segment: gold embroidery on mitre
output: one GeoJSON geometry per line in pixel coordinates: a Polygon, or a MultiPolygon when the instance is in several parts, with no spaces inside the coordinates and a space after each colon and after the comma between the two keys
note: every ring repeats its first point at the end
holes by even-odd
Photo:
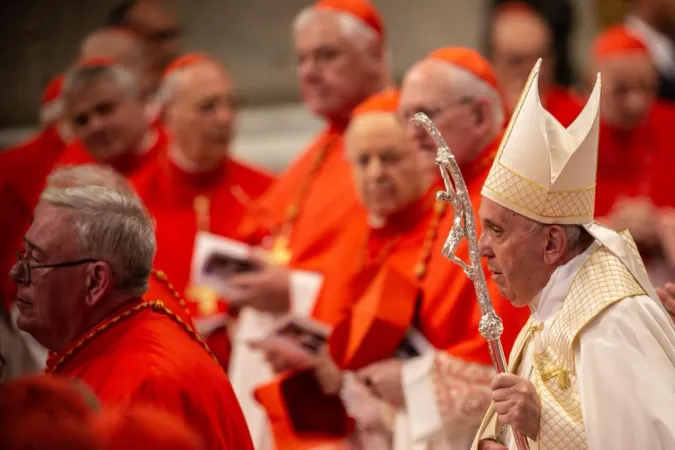
{"type": "Polygon", "coordinates": [[[542,410],[540,422],[540,432],[538,441],[541,449],[586,449],[587,445],[580,401],[578,380],[574,361],[574,347],[582,330],[608,307],[626,298],[640,295],[644,295],[644,291],[625,265],[606,248],[601,246],[592,254],[576,274],[562,308],[552,322],[545,351],[535,354],[534,361],[534,373],[535,384],[541,400],[542,410]]]}
{"type": "Polygon", "coordinates": [[[565,128],[542,107],[538,94],[538,78],[541,61],[540,59],[531,72],[500,144],[499,150],[482,189],[482,194],[504,207],[538,221],[549,223],[587,223],[593,220],[595,199],[595,174],[577,175],[575,168],[594,155],[597,161],[597,145],[592,144],[598,129],[599,81],[596,85],[587,103],[573,124],[565,128]],[[543,158],[542,152],[548,152],[547,162],[532,163],[530,150],[543,158]],[[514,142],[528,134],[534,136],[544,132],[540,143],[536,138],[532,141],[514,142]],[[549,130],[551,125],[545,121],[555,121],[559,130],[551,135],[541,129],[549,130]],[[570,173],[574,173],[575,182],[561,181],[561,185],[555,185],[558,180],[570,178],[570,173]],[[543,170],[547,170],[548,180],[542,181],[543,170]],[[524,117],[528,113],[535,115],[533,124],[532,117],[524,117]],[[532,178],[534,173],[538,173],[537,181],[532,178]],[[571,145],[577,145],[572,152],[571,145]]]}

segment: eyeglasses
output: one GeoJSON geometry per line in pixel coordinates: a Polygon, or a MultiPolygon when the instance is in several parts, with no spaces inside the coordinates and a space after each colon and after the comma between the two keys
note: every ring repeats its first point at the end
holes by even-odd
{"type": "Polygon", "coordinates": [[[21,251],[17,250],[16,253],[17,260],[21,267],[23,278],[18,279],[20,282],[27,285],[31,283],[31,272],[33,269],[50,268],[70,267],[88,263],[98,262],[99,260],[91,258],[77,260],[50,264],[35,264],[31,265],[25,257],[25,251],[21,251]]]}
{"type": "Polygon", "coordinates": [[[412,117],[416,114],[421,112],[425,114],[430,120],[434,120],[436,118],[442,113],[449,109],[461,106],[468,105],[473,103],[475,99],[472,97],[464,97],[452,102],[448,102],[439,106],[435,108],[423,109],[418,109],[414,111],[401,111],[400,117],[405,123],[409,122],[412,117]]]}

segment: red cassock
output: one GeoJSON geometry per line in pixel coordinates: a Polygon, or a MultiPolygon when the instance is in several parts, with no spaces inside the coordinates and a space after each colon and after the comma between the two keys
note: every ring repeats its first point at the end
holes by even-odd
{"type": "MultiPolygon", "coordinates": [[[[158,155],[165,153],[168,143],[168,139],[166,131],[160,123],[154,123],[151,128],[156,132],[156,138],[154,142],[146,151],[139,153],[128,154],[112,158],[106,161],[105,164],[109,165],[121,174],[128,178],[131,178],[141,171],[145,166],[150,164],[158,155]]],[[[76,165],[96,163],[103,163],[93,158],[81,141],[75,141],[68,145],[62,154],[55,163],[55,167],[66,165],[76,165]]]]}
{"type": "MultiPolygon", "coordinates": [[[[158,248],[155,260],[155,266],[167,274],[178,292],[184,294],[189,282],[194,241],[197,231],[203,230],[230,238],[239,239],[238,226],[244,216],[248,204],[263,194],[274,179],[269,175],[230,158],[225,159],[218,168],[208,173],[188,173],[171,161],[167,154],[162,154],[133,179],[133,184],[137,192],[149,208],[156,220],[156,232],[158,248]]],[[[191,305],[188,297],[188,305],[197,313],[195,304],[191,305]]]]}
{"type": "Polygon", "coordinates": [[[64,151],[66,145],[54,126],[49,127],[27,142],[16,147],[8,149],[0,154],[0,209],[3,213],[2,224],[0,236],[0,274],[2,278],[3,296],[8,304],[13,296],[11,287],[7,283],[7,274],[15,260],[14,252],[20,247],[22,238],[29,225],[32,218],[34,208],[44,187],[46,176],[50,173],[55,162],[64,151]]]}
{"type": "Polygon", "coordinates": [[[47,372],[77,379],[88,384],[104,406],[149,405],[168,412],[180,418],[198,434],[207,449],[253,449],[251,440],[243,415],[224,371],[196,334],[160,302],[137,299],[122,307],[58,354],[51,354],[47,364],[47,372]]]}
{"type": "Polygon", "coordinates": [[[330,263],[330,252],[339,246],[345,220],[356,220],[366,216],[353,191],[351,169],[344,153],[343,142],[344,127],[331,126],[320,134],[309,147],[276,181],[262,198],[253,204],[240,229],[243,237],[251,244],[261,244],[268,235],[275,238],[275,248],[282,248],[290,253],[286,263],[293,268],[323,272],[330,263]]]}
{"type": "Polygon", "coordinates": [[[546,92],[542,99],[542,103],[545,109],[551,113],[563,126],[568,127],[576,118],[582,110],[584,103],[578,95],[572,91],[561,86],[554,86],[546,92]]]}
{"type": "Polygon", "coordinates": [[[630,130],[622,130],[601,122],[596,190],[595,217],[607,216],[618,199],[622,197],[632,198],[647,195],[655,205],[661,207],[675,207],[675,179],[671,173],[675,164],[675,105],[664,103],[656,103],[643,123],[630,130]]]}
{"type": "MultiPolygon", "coordinates": [[[[224,302],[218,302],[214,311],[206,311],[189,288],[191,265],[195,236],[199,229],[235,239],[240,239],[237,230],[249,203],[260,196],[272,182],[271,176],[228,157],[219,167],[208,173],[188,173],[171,161],[165,151],[133,178],[134,187],[152,213],[156,222],[157,252],[154,265],[168,275],[179,294],[187,300],[187,306],[191,315],[198,316],[227,311],[227,307],[224,302]]],[[[226,328],[221,328],[212,332],[207,338],[209,345],[222,363],[227,366],[231,349],[226,328]]]]}

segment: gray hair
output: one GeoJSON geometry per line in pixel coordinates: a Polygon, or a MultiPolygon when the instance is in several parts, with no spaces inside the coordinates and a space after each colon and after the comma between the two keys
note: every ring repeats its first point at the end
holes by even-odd
{"type": "Polygon", "coordinates": [[[112,267],[116,289],[134,296],[144,294],[148,288],[148,281],[156,249],[155,235],[152,221],[144,205],[138,197],[124,194],[107,187],[91,185],[62,188],[49,187],[41,194],[41,200],[54,206],[71,210],[76,225],[80,247],[85,256],[106,261],[112,267]]]}
{"type": "MultiPolygon", "coordinates": [[[[583,250],[591,244],[594,238],[589,234],[587,230],[580,225],[574,224],[558,224],[556,225],[562,228],[567,236],[568,243],[567,250],[570,252],[579,250],[583,250]]],[[[533,234],[542,229],[546,224],[532,220],[533,224],[529,234],[533,234]]]]}
{"type": "Polygon", "coordinates": [[[71,165],[66,165],[62,166],[50,173],[47,179],[46,187],[60,189],[72,187],[99,186],[112,189],[124,195],[136,195],[130,185],[124,177],[109,166],[91,163],[93,164],[71,165]]]}
{"type": "Polygon", "coordinates": [[[63,113],[63,101],[60,97],[43,105],[40,109],[40,123],[43,125],[48,125],[57,122],[61,117],[63,113]]]}
{"type": "Polygon", "coordinates": [[[77,66],[67,72],[64,80],[63,89],[63,97],[68,97],[75,91],[83,87],[101,79],[106,79],[113,82],[117,86],[121,88],[133,98],[140,98],[143,92],[140,80],[135,72],[121,65],[110,65],[103,64],[99,65],[95,65],[77,66]]]}
{"type": "Polygon", "coordinates": [[[504,106],[501,96],[495,89],[469,71],[453,64],[446,63],[442,63],[447,69],[448,75],[453,85],[458,92],[462,92],[463,96],[471,98],[482,98],[486,99],[489,105],[494,123],[493,135],[495,136],[502,130],[505,119],[504,106]]]}
{"type": "Polygon", "coordinates": [[[377,40],[379,36],[377,32],[360,19],[348,13],[338,10],[330,11],[323,9],[317,9],[309,7],[302,10],[296,17],[293,23],[293,30],[297,31],[302,28],[314,18],[318,15],[327,13],[335,16],[338,20],[345,36],[357,45],[366,46],[377,40]]]}
{"type": "Polygon", "coordinates": [[[165,109],[171,102],[178,88],[180,81],[184,74],[186,69],[185,67],[173,70],[165,76],[151,102],[161,111],[165,109]]]}

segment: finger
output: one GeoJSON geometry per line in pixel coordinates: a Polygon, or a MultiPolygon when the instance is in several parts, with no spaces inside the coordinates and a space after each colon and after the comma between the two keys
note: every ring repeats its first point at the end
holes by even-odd
{"type": "Polygon", "coordinates": [[[514,395],[514,391],[510,388],[500,388],[492,391],[492,402],[500,402],[507,401],[512,399],[514,395]]]}
{"type": "Polygon", "coordinates": [[[255,266],[261,269],[267,268],[270,264],[270,256],[268,252],[262,248],[256,247],[251,249],[248,256],[251,263],[255,266]]]}
{"type": "Polygon", "coordinates": [[[264,271],[254,271],[250,272],[238,273],[228,276],[227,281],[232,287],[232,289],[249,289],[263,282],[264,278],[264,271]]]}
{"type": "Polygon", "coordinates": [[[502,388],[509,388],[519,383],[523,379],[516,375],[508,373],[502,373],[497,375],[493,379],[491,383],[491,388],[493,391],[502,388]]]}
{"type": "Polygon", "coordinates": [[[670,282],[666,282],[664,288],[665,290],[670,296],[675,297],[675,283],[670,282]]]}
{"type": "Polygon", "coordinates": [[[509,413],[514,406],[515,406],[515,402],[513,400],[509,399],[504,401],[496,402],[493,403],[493,407],[496,413],[502,415],[509,413]]]}

